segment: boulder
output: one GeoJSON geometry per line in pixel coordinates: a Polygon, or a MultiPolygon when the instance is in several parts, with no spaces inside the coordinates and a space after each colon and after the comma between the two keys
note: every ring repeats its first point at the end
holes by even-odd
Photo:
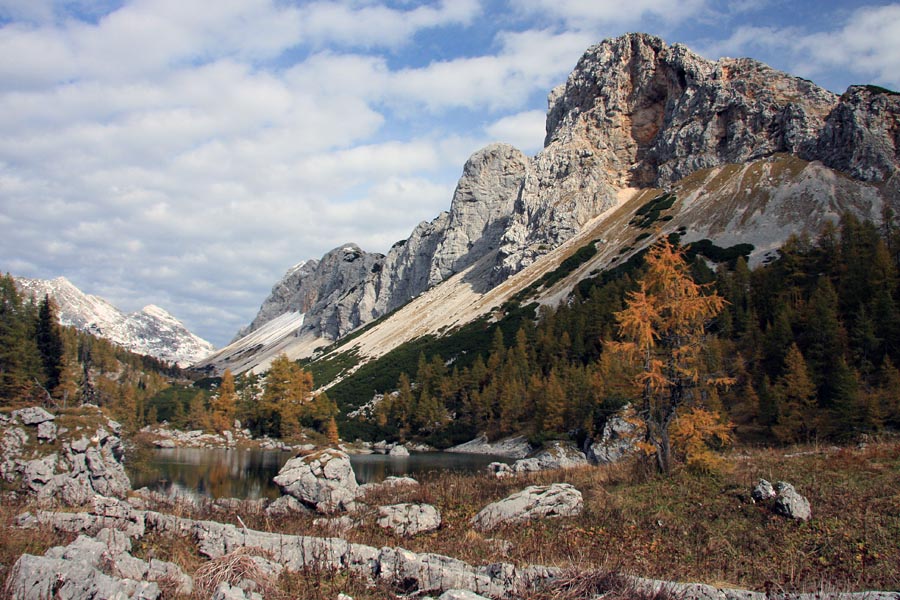
{"type": "Polygon", "coordinates": [[[548,486],[531,486],[502,500],[491,504],[482,509],[470,522],[474,528],[487,532],[499,526],[521,523],[540,518],[568,517],[580,515],[584,506],[581,492],[569,484],[555,483],[548,486]]]}
{"type": "Polygon", "coordinates": [[[784,482],[777,482],[775,488],[777,494],[773,508],[776,513],[786,517],[798,520],[806,521],[811,518],[811,514],[810,505],[806,497],[799,494],[791,484],[784,482]]]}
{"type": "Polygon", "coordinates": [[[37,425],[37,438],[40,440],[52,443],[57,439],[57,425],[52,421],[45,421],[37,425]]]}
{"type": "Polygon", "coordinates": [[[486,468],[487,472],[497,478],[512,477],[515,473],[509,464],[500,462],[491,462],[486,468]]]}
{"type": "Polygon", "coordinates": [[[771,483],[764,479],[760,479],[758,483],[751,492],[751,498],[756,502],[766,502],[776,497],[777,493],[771,483]]]}
{"type": "Polygon", "coordinates": [[[589,445],[586,453],[589,460],[596,464],[606,464],[616,462],[633,452],[635,448],[633,434],[636,426],[619,415],[614,415],[608,419],[602,431],[600,439],[589,445]]]}
{"type": "Polygon", "coordinates": [[[38,425],[45,422],[54,420],[55,416],[50,413],[43,408],[34,406],[36,407],[29,407],[13,411],[12,416],[24,425],[38,425]]]}
{"type": "Polygon", "coordinates": [[[273,518],[286,517],[291,515],[309,511],[309,509],[293,496],[287,495],[283,495],[268,505],[265,510],[266,516],[273,518]]]}
{"type": "Polygon", "coordinates": [[[389,456],[402,457],[406,457],[410,454],[408,450],[405,446],[401,445],[396,445],[388,452],[389,456]]]}
{"type": "Polygon", "coordinates": [[[274,482],[281,487],[283,492],[296,498],[301,502],[323,513],[329,513],[352,508],[358,492],[358,485],[347,454],[336,449],[327,449],[320,452],[294,458],[288,461],[275,477],[274,482]]]}
{"type": "Polygon", "coordinates": [[[438,529],[441,524],[441,515],[437,508],[428,504],[418,504],[404,503],[387,506],[378,507],[379,518],[376,523],[381,527],[390,530],[400,536],[412,536],[420,533],[432,531],[438,529]]]}
{"type": "Polygon", "coordinates": [[[555,441],[528,458],[518,460],[510,467],[513,473],[520,473],[570,468],[583,466],[587,466],[589,462],[585,454],[576,448],[574,444],[567,442],[555,441]]]}

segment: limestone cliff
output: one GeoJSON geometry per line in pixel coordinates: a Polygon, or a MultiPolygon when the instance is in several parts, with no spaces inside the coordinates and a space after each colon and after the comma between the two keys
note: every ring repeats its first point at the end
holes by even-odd
{"type": "MultiPolygon", "coordinates": [[[[322,341],[338,339],[355,328],[392,311],[478,262],[477,275],[468,274],[470,286],[483,294],[575,236],[591,220],[613,205],[622,189],[669,189],[699,171],[787,154],[822,165],[864,186],[875,203],[899,201],[900,185],[898,166],[900,95],[871,86],[853,86],[842,97],[748,58],[707,60],[679,44],[668,45],[660,38],[644,34],[630,34],[589,47],[566,82],[549,93],[545,148],[532,159],[506,144],[493,144],[473,154],[464,167],[448,212],[418,226],[409,238],[394,245],[386,256],[365,253],[352,245],[353,267],[335,269],[334,260],[347,267],[339,249],[290,271],[275,287],[246,334],[285,313],[303,313],[302,329],[293,335],[322,341]]],[[[831,203],[821,209],[832,214],[835,208],[831,203]]]]}

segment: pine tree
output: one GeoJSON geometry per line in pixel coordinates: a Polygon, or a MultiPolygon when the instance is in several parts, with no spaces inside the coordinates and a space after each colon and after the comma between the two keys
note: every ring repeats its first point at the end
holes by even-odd
{"type": "Polygon", "coordinates": [[[669,473],[673,466],[673,458],[670,427],[683,404],[702,409],[701,386],[727,382],[726,378],[713,378],[705,371],[702,356],[707,323],[717,315],[725,305],[724,298],[713,292],[704,294],[704,289],[692,280],[682,253],[664,238],[652,246],[646,257],[647,271],[639,282],[639,291],[630,293],[624,310],[616,313],[621,341],[610,344],[610,350],[624,355],[639,371],[633,380],[641,395],[636,409],[644,428],[643,450],[655,456],[656,465],[661,472],[669,473]]]}
{"type": "Polygon", "coordinates": [[[16,288],[13,278],[8,274],[0,278],[0,402],[6,404],[30,399],[36,384],[35,380],[40,374],[40,359],[31,330],[33,322],[29,308],[23,301],[16,288]]]}

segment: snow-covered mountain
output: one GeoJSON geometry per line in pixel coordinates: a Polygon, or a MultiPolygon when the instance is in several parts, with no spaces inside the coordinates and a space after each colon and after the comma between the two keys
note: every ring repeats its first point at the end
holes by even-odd
{"type": "Polygon", "coordinates": [[[85,294],[64,277],[48,280],[32,279],[17,277],[15,281],[21,292],[39,300],[48,294],[58,307],[58,317],[61,324],[74,327],[106,339],[128,350],[187,367],[203,359],[214,351],[213,345],[192,333],[177,319],[160,307],[150,304],[140,311],[129,314],[125,313],[104,299],[96,296],[85,294]]]}
{"type": "MultiPolygon", "coordinates": [[[[885,204],[900,209],[900,95],[874,86],[852,86],[842,96],[748,58],[708,60],[684,47],[647,34],[629,34],[589,47],[565,83],[549,92],[545,147],[535,158],[505,144],[492,144],[474,153],[466,163],[448,210],[419,226],[382,256],[347,244],[289,270],[236,341],[197,365],[209,371],[263,369],[277,352],[294,357],[309,356],[364,325],[380,320],[352,341],[361,358],[377,356],[420,335],[435,335],[485,314],[531,284],[583,245],[597,240],[597,253],[584,275],[613,266],[648,244],[655,229],[645,230],[635,224],[635,213],[656,198],[670,198],[664,219],[653,224],[665,234],[679,230],[685,242],[707,239],[722,247],[745,242],[754,246],[751,262],[760,262],[792,234],[817,233],[825,220],[835,220],[844,210],[877,221],[885,204]],[[242,339],[265,328],[265,341],[242,339]]],[[[538,302],[562,301],[566,290],[542,290],[538,302]]]]}

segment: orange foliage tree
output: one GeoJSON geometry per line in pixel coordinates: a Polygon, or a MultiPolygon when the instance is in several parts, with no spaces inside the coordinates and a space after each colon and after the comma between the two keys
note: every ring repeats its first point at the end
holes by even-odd
{"type": "MultiPolygon", "coordinates": [[[[707,402],[709,389],[730,384],[732,380],[709,373],[703,352],[706,339],[706,325],[725,307],[725,299],[693,281],[682,252],[664,238],[651,246],[646,259],[647,271],[639,282],[639,289],[629,294],[625,310],[615,313],[620,341],[607,343],[607,349],[622,357],[634,370],[632,382],[639,397],[634,407],[641,429],[642,439],[639,445],[647,457],[654,456],[659,472],[670,473],[673,464],[672,424],[682,414],[690,420],[690,429],[722,422],[707,402]],[[711,418],[696,411],[710,413],[711,418]]],[[[707,446],[699,447],[695,440],[722,440],[727,437],[727,428],[716,426],[711,436],[698,431],[687,435],[687,428],[679,428],[680,437],[691,441],[682,451],[687,461],[705,463],[696,453],[708,452],[707,446]]]]}

